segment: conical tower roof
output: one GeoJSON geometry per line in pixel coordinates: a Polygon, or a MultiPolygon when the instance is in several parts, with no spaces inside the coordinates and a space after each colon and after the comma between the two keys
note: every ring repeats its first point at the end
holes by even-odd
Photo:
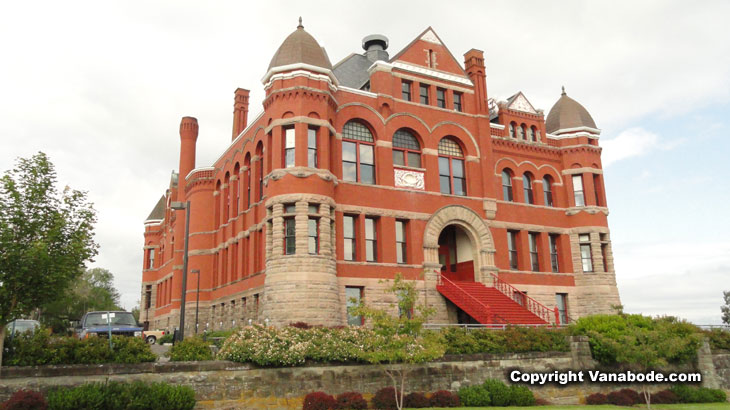
{"type": "Polygon", "coordinates": [[[589,112],[579,103],[572,98],[568,97],[563,86],[562,95],[550,110],[546,120],[546,132],[553,133],[559,130],[564,129],[577,128],[582,127],[597,128],[595,123],[589,112]]]}
{"type": "Polygon", "coordinates": [[[269,66],[269,70],[276,67],[299,63],[303,63],[327,69],[332,71],[332,65],[323,47],[320,46],[313,36],[304,30],[300,16],[298,28],[286,38],[274,55],[269,66]]]}

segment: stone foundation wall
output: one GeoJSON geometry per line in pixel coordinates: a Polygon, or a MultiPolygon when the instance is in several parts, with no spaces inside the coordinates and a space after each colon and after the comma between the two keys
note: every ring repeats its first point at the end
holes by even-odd
{"type": "MultiPolygon", "coordinates": [[[[18,368],[4,368],[0,374],[0,403],[20,388],[44,391],[60,386],[75,386],[90,382],[141,380],[147,382],[163,382],[190,386],[195,390],[199,409],[301,409],[304,396],[312,391],[324,391],[332,395],[348,391],[359,391],[368,398],[380,388],[389,386],[391,380],[383,373],[383,367],[374,365],[315,365],[291,368],[259,368],[251,365],[222,361],[150,363],[132,365],[72,366],[49,366],[18,368]]],[[[457,391],[462,386],[481,383],[488,378],[509,379],[509,369],[517,368],[525,372],[547,372],[555,370],[587,370],[595,367],[585,338],[572,338],[570,352],[560,352],[490,355],[483,354],[446,357],[440,361],[407,367],[411,370],[406,387],[407,391],[433,392],[439,390],[457,391]]],[[[554,404],[577,404],[585,402],[585,397],[594,392],[608,392],[627,387],[639,390],[642,386],[582,383],[563,386],[556,385],[530,386],[535,395],[554,404]]],[[[698,369],[705,377],[703,384],[711,383],[706,365],[715,366],[708,371],[715,373],[720,386],[727,390],[730,386],[730,352],[716,352],[712,354],[704,348],[700,353],[698,369]]],[[[651,385],[653,391],[664,389],[669,385],[651,385]]]]}

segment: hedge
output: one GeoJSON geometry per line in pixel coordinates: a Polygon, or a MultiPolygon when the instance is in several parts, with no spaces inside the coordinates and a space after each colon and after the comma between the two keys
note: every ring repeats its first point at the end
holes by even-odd
{"type": "Polygon", "coordinates": [[[192,410],[196,404],[194,391],[191,387],[171,385],[164,383],[148,383],[140,381],[129,383],[112,382],[102,383],[92,383],[73,388],[62,388],[50,391],[47,395],[49,410],[105,409],[165,410],[192,410]]]}
{"type": "Polygon", "coordinates": [[[448,328],[440,330],[439,335],[446,347],[446,354],[507,353],[562,351],[570,351],[570,345],[567,330],[545,328],[523,327],[508,327],[503,330],[490,330],[486,329],[468,330],[461,328],[448,328]]]}

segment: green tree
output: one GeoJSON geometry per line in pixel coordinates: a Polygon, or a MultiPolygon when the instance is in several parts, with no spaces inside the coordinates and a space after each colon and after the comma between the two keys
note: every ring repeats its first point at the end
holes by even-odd
{"type": "Polygon", "coordinates": [[[98,247],[93,238],[93,226],[96,220],[96,214],[91,203],[87,200],[86,193],[65,187],[61,192],[56,189],[56,173],[53,165],[44,153],[40,152],[30,158],[18,158],[15,168],[6,172],[0,179],[0,364],[2,357],[5,327],[8,323],[57,298],[81,274],[83,265],[97,254],[98,247]]]}
{"type": "Polygon", "coordinates": [[[78,279],[73,282],[66,292],[59,298],[47,304],[42,308],[41,321],[44,325],[52,328],[55,333],[63,333],[69,328],[71,320],[79,320],[87,311],[102,310],[123,310],[120,306],[120,295],[113,283],[114,276],[109,270],[101,268],[92,268],[84,271],[78,279]]]}
{"type": "Polygon", "coordinates": [[[730,291],[724,291],[723,294],[724,300],[724,304],[725,305],[721,306],[722,318],[723,323],[730,325],[730,291]]]}
{"type": "Polygon", "coordinates": [[[374,331],[374,340],[369,345],[374,349],[361,351],[361,359],[370,363],[383,365],[384,371],[392,381],[395,392],[396,403],[399,410],[403,408],[404,393],[407,376],[411,369],[408,365],[428,362],[443,356],[445,352],[445,347],[436,336],[423,332],[423,323],[434,313],[433,309],[420,305],[416,306],[417,292],[414,281],[404,281],[401,274],[396,274],[392,284],[386,291],[397,296],[398,315],[392,315],[389,311],[368,307],[361,303],[348,309],[354,316],[361,316],[370,321],[374,331]]]}

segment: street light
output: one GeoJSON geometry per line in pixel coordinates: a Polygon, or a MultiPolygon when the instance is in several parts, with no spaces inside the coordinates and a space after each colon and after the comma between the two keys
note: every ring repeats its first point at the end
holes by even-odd
{"type": "Polygon", "coordinates": [[[197,275],[197,282],[196,301],[195,322],[195,334],[199,333],[198,332],[198,323],[199,301],[200,279],[200,271],[199,269],[198,269],[191,270],[191,273],[196,273],[197,275]]]}
{"type": "Polygon", "coordinates": [[[178,331],[177,341],[182,341],[184,337],[185,326],[185,317],[186,295],[187,280],[188,258],[188,241],[189,231],[190,209],[190,201],[186,201],[185,203],[178,201],[173,201],[171,204],[171,209],[176,210],[180,210],[185,209],[186,213],[185,224],[184,253],[183,258],[183,267],[182,290],[181,300],[179,332],[178,331]]]}

